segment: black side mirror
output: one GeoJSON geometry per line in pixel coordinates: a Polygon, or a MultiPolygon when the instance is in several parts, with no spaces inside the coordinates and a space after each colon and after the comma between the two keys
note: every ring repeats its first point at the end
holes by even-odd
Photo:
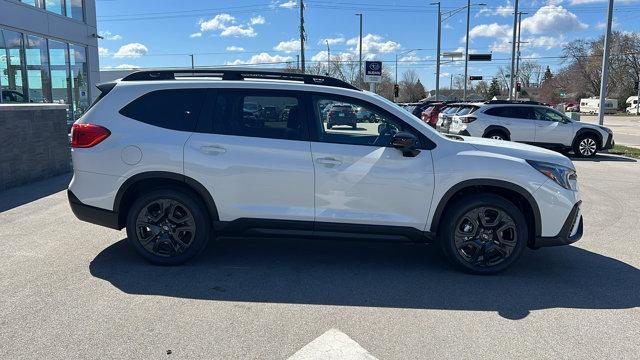
{"type": "Polygon", "coordinates": [[[397,132],[393,137],[391,141],[391,146],[401,151],[405,157],[414,157],[420,153],[420,150],[417,149],[419,144],[418,138],[414,134],[407,132],[397,132]]]}

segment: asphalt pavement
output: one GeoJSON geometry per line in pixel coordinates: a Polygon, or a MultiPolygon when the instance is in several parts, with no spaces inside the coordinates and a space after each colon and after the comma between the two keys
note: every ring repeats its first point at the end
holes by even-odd
{"type": "Polygon", "coordinates": [[[637,359],[640,352],[640,176],[640,164],[634,160],[604,155],[592,160],[575,161],[584,199],[585,234],[582,240],[571,246],[526,251],[521,261],[505,273],[495,276],[472,276],[455,271],[441,258],[434,247],[421,245],[270,239],[225,239],[210,246],[196,262],[180,267],[155,267],[142,261],[128,244],[124,233],[77,221],[68,207],[65,190],[69,178],[60,177],[0,193],[0,240],[3,246],[0,267],[0,358],[13,359],[124,358],[184,359],[191,358],[228,359],[312,359],[319,358],[364,359],[593,358],[637,359]]]}

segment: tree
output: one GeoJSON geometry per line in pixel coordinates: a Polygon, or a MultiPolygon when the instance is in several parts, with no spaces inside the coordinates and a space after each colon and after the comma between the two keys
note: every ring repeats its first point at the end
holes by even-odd
{"type": "Polygon", "coordinates": [[[411,69],[404,72],[402,78],[403,79],[399,82],[400,88],[400,92],[399,101],[404,102],[415,102],[420,100],[426,97],[426,93],[424,87],[420,82],[418,75],[416,71],[411,69]]]}
{"type": "Polygon", "coordinates": [[[551,80],[553,77],[553,75],[551,71],[549,66],[547,66],[544,74],[543,77],[542,81],[543,83],[547,81],[547,80],[551,80]]]}
{"type": "Polygon", "coordinates": [[[501,95],[501,91],[500,86],[498,79],[494,78],[493,78],[490,86],[488,91],[487,100],[489,100],[493,98],[501,95]]]}

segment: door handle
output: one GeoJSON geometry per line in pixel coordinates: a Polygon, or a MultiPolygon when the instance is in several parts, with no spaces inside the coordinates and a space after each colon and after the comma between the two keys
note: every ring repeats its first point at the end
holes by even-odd
{"type": "Polygon", "coordinates": [[[323,158],[319,158],[315,160],[320,164],[324,165],[327,167],[334,167],[338,166],[342,164],[342,161],[339,160],[331,157],[327,157],[323,158]]]}
{"type": "Polygon", "coordinates": [[[224,147],[217,145],[204,145],[200,147],[200,151],[204,153],[204,154],[213,155],[220,155],[226,153],[226,149],[224,147]]]}

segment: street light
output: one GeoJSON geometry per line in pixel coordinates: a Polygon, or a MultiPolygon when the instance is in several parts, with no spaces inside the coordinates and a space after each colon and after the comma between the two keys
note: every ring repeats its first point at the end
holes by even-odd
{"type": "Polygon", "coordinates": [[[396,52],[395,57],[395,83],[398,84],[398,58],[401,56],[408,54],[412,52],[417,51],[428,50],[426,49],[420,48],[416,48],[414,49],[410,49],[403,51],[399,53],[396,52]]]}
{"type": "MultiPolygon", "coordinates": [[[[442,16],[443,14],[441,10],[440,2],[434,2],[429,5],[438,5],[438,23],[437,46],[436,73],[436,101],[439,94],[440,61],[441,33],[442,22],[447,20],[464,10],[467,9],[466,43],[465,52],[465,78],[467,77],[468,63],[468,55],[469,35],[470,13],[470,9],[472,5],[479,6],[487,6],[483,3],[471,4],[470,0],[467,0],[467,5],[447,12],[444,18],[442,16]]],[[[467,83],[465,79],[464,92],[464,98],[466,98],[466,93],[467,83]]]]}
{"type": "Polygon", "coordinates": [[[354,15],[359,16],[359,81],[361,85],[363,83],[362,72],[362,25],[363,21],[362,18],[363,14],[361,13],[357,13],[354,15]]]}

